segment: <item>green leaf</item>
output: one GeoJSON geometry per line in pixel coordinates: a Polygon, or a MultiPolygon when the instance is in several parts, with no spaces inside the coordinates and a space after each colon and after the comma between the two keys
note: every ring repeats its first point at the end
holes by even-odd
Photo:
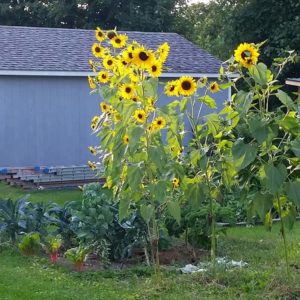
{"type": "Polygon", "coordinates": [[[225,90],[234,85],[234,83],[232,82],[227,82],[229,83],[224,83],[219,85],[220,88],[224,90],[225,90]]]}
{"type": "Polygon", "coordinates": [[[296,156],[300,158],[300,137],[298,137],[291,142],[291,147],[292,145],[291,149],[294,153],[296,156]]]}
{"type": "Polygon", "coordinates": [[[193,166],[196,167],[200,158],[200,151],[196,149],[197,150],[193,150],[190,154],[190,159],[193,166]]]}
{"type": "Polygon", "coordinates": [[[291,182],[286,185],[286,189],[288,198],[293,201],[296,206],[299,207],[300,207],[300,182],[298,181],[294,181],[296,182],[291,182]]]}
{"type": "Polygon", "coordinates": [[[253,96],[252,92],[239,91],[236,95],[235,93],[234,101],[237,110],[240,114],[241,116],[245,116],[249,110],[253,100],[253,96]]]}
{"type": "Polygon", "coordinates": [[[147,224],[149,223],[154,213],[154,207],[150,204],[146,205],[142,205],[140,208],[141,215],[143,219],[144,219],[147,224]]]}
{"type": "Polygon", "coordinates": [[[249,73],[252,77],[256,83],[264,87],[265,86],[266,86],[269,80],[271,75],[269,70],[268,70],[266,65],[262,63],[258,63],[260,64],[254,65],[249,69],[249,73]]]}
{"type": "Polygon", "coordinates": [[[267,190],[273,195],[275,195],[281,188],[285,180],[287,175],[287,171],[285,165],[281,164],[276,167],[272,164],[266,164],[268,165],[264,165],[265,177],[263,181],[265,185],[267,190]]]}
{"type": "Polygon", "coordinates": [[[143,176],[143,172],[140,166],[136,165],[134,166],[128,166],[127,176],[129,185],[132,190],[132,191],[136,191],[138,189],[141,182],[143,176]]]}
{"type": "Polygon", "coordinates": [[[124,197],[126,198],[122,198],[120,199],[119,208],[119,220],[121,221],[127,217],[128,217],[128,211],[130,203],[130,198],[128,197],[124,197]]]}
{"type": "Polygon", "coordinates": [[[178,201],[171,201],[167,203],[168,210],[169,212],[172,217],[174,217],[174,218],[177,222],[179,225],[181,218],[181,209],[178,201]]]}
{"type": "Polygon", "coordinates": [[[264,219],[268,211],[270,211],[273,206],[273,200],[274,196],[270,194],[264,194],[260,192],[257,192],[254,197],[253,202],[254,208],[261,220],[265,220],[264,219]]]}
{"type": "Polygon", "coordinates": [[[266,141],[272,141],[273,138],[277,136],[278,130],[278,125],[274,124],[270,125],[264,120],[257,116],[256,116],[249,120],[249,129],[252,136],[257,140],[259,144],[261,144],[266,141]]]}
{"type": "Polygon", "coordinates": [[[190,203],[191,203],[193,208],[195,209],[199,209],[206,197],[205,196],[207,192],[207,187],[200,183],[195,183],[193,184],[187,184],[185,191],[185,196],[190,203]]]}
{"type": "Polygon", "coordinates": [[[182,112],[186,109],[189,99],[187,98],[183,98],[179,103],[180,111],[182,112]]]}
{"type": "Polygon", "coordinates": [[[217,114],[210,114],[206,116],[207,124],[208,128],[208,132],[213,134],[213,136],[215,136],[217,135],[219,130],[221,126],[220,120],[217,114]]]}
{"type": "Polygon", "coordinates": [[[140,126],[134,126],[130,128],[128,133],[129,139],[129,147],[130,151],[135,151],[142,135],[143,135],[144,131],[144,129],[140,126]]]}
{"type": "Polygon", "coordinates": [[[287,94],[281,90],[278,90],[278,92],[276,94],[277,97],[281,102],[282,103],[290,110],[295,110],[296,108],[296,107],[293,101],[288,95],[289,94],[287,94]]]}
{"type": "Polygon", "coordinates": [[[278,125],[282,127],[285,130],[295,135],[300,136],[300,126],[299,121],[297,118],[296,114],[292,115],[293,114],[289,114],[282,119],[278,121],[278,125]]]}
{"type": "Polygon", "coordinates": [[[208,95],[204,95],[206,96],[202,96],[197,99],[198,101],[202,102],[208,106],[213,109],[217,108],[217,106],[216,102],[213,98],[208,95]]]}
{"type": "Polygon", "coordinates": [[[257,145],[255,144],[245,144],[243,140],[239,139],[234,144],[232,148],[232,153],[236,168],[239,170],[243,169],[248,166],[248,165],[254,161],[257,155],[257,145]]]}

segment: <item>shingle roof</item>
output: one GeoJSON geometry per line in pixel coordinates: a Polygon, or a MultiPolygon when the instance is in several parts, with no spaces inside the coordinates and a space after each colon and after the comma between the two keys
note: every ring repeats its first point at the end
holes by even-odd
{"type": "MultiPolygon", "coordinates": [[[[92,58],[91,50],[91,46],[95,41],[94,30],[72,29],[46,28],[28,27],[0,26],[0,70],[33,71],[51,71],[84,72],[90,70],[88,62],[89,58],[92,58]]],[[[218,73],[221,62],[213,56],[205,51],[199,48],[192,43],[176,33],[165,33],[125,32],[128,36],[130,40],[135,40],[151,49],[155,49],[165,41],[169,43],[171,49],[169,57],[166,63],[168,69],[167,73],[218,73]]]]}

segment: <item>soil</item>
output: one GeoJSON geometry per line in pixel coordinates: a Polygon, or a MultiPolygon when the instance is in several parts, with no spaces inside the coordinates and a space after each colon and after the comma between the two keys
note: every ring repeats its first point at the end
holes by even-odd
{"type": "MultiPolygon", "coordinates": [[[[160,266],[169,266],[178,265],[183,266],[186,264],[194,263],[201,260],[207,260],[208,254],[207,250],[196,249],[181,242],[178,242],[172,247],[159,253],[160,266]]],[[[110,262],[110,268],[118,270],[132,267],[137,265],[146,263],[143,249],[135,249],[131,258],[116,262],[110,262]]],[[[105,266],[99,259],[96,255],[90,254],[87,258],[84,264],[82,271],[100,271],[105,269],[105,266]]],[[[68,269],[76,271],[76,266],[74,265],[63,257],[59,256],[57,263],[58,265],[62,265],[68,269]]]]}

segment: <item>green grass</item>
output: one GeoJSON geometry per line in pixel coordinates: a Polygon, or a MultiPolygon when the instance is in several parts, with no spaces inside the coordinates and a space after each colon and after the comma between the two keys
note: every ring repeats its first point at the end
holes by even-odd
{"type": "Polygon", "coordinates": [[[81,192],[79,189],[51,190],[25,190],[19,187],[10,186],[0,181],[0,198],[10,198],[15,200],[24,196],[28,194],[31,195],[29,199],[33,202],[45,202],[52,201],[57,203],[62,204],[67,201],[76,201],[81,199],[81,192]]]}
{"type": "Polygon", "coordinates": [[[185,275],[179,274],[174,271],[162,271],[160,278],[155,277],[148,268],[140,266],[132,269],[120,271],[110,270],[99,272],[87,272],[79,274],[57,266],[53,266],[44,258],[28,258],[12,252],[2,251],[0,258],[0,290],[1,300],[35,300],[92,299],[176,299],[259,299],[300,299],[300,293],[300,246],[300,225],[298,222],[288,238],[292,277],[291,282],[287,281],[284,258],[284,253],[278,225],[274,226],[272,232],[267,232],[263,227],[247,228],[232,228],[228,230],[227,236],[220,237],[218,248],[219,256],[224,256],[236,260],[244,260],[250,264],[247,268],[232,271],[218,270],[215,277],[210,273],[185,275]]]}

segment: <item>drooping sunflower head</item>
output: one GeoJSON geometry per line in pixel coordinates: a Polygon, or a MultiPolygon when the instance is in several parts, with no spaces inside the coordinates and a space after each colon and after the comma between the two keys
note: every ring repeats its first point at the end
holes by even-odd
{"type": "Polygon", "coordinates": [[[133,98],[135,93],[135,87],[133,83],[126,83],[122,85],[119,90],[119,95],[123,98],[127,100],[129,100],[133,98]]]}
{"type": "Polygon", "coordinates": [[[88,148],[92,155],[96,156],[97,154],[97,152],[95,148],[91,146],[89,147],[88,148]]]}
{"type": "Polygon", "coordinates": [[[220,91],[219,84],[217,82],[213,82],[209,85],[209,89],[211,93],[215,93],[220,91]]]}
{"type": "Polygon", "coordinates": [[[103,63],[102,61],[104,68],[109,70],[113,69],[115,65],[115,61],[113,57],[109,55],[108,55],[103,59],[103,63]]]}
{"type": "Polygon", "coordinates": [[[122,35],[121,34],[114,36],[110,41],[111,45],[115,48],[123,48],[126,44],[128,37],[126,35],[122,35]]]}
{"type": "Polygon", "coordinates": [[[141,98],[139,96],[135,95],[130,99],[134,102],[141,102],[141,98]]]}
{"type": "Polygon", "coordinates": [[[163,129],[166,125],[166,120],[162,117],[161,116],[157,117],[154,121],[154,123],[158,129],[163,129]]]}
{"type": "Polygon", "coordinates": [[[107,103],[103,102],[100,103],[100,108],[103,113],[109,113],[111,109],[111,108],[107,103]]]}
{"type": "Polygon", "coordinates": [[[146,120],[147,116],[145,111],[141,109],[139,109],[135,111],[134,114],[134,118],[135,118],[137,122],[142,123],[144,123],[146,120]]]}
{"type": "Polygon", "coordinates": [[[150,50],[148,50],[143,47],[137,47],[133,52],[133,63],[138,67],[142,68],[146,68],[150,67],[151,63],[152,63],[155,57],[152,51],[150,50]]]}
{"type": "Polygon", "coordinates": [[[178,94],[178,80],[175,80],[167,82],[166,86],[165,87],[165,94],[168,96],[177,96],[178,94]]]}
{"type": "Polygon", "coordinates": [[[170,48],[169,44],[165,42],[166,43],[164,43],[158,47],[157,51],[156,51],[159,57],[159,59],[162,63],[165,62],[168,56],[170,49],[170,48]]]}
{"type": "Polygon", "coordinates": [[[199,82],[201,86],[206,86],[207,82],[208,82],[208,78],[206,77],[202,77],[197,81],[199,82]]]}
{"type": "Polygon", "coordinates": [[[116,30],[108,30],[106,33],[107,38],[111,40],[112,39],[116,36],[117,36],[117,34],[116,30]]]}
{"type": "Polygon", "coordinates": [[[162,65],[160,61],[154,60],[153,61],[149,66],[147,69],[148,73],[153,77],[155,77],[155,78],[160,76],[162,71],[162,65]]]}
{"type": "Polygon", "coordinates": [[[177,177],[173,178],[172,183],[174,188],[175,188],[179,187],[180,183],[180,182],[179,178],[175,178],[177,177]]]}
{"type": "Polygon", "coordinates": [[[108,72],[104,70],[103,70],[99,72],[97,76],[97,80],[102,83],[107,83],[109,81],[110,77],[110,76],[108,72]]]}
{"type": "Polygon", "coordinates": [[[96,170],[96,166],[92,161],[88,161],[88,165],[92,170],[96,170]]]}
{"type": "Polygon", "coordinates": [[[257,47],[255,47],[255,45],[247,43],[241,43],[234,52],[235,60],[240,63],[240,64],[246,68],[249,68],[254,65],[257,64],[258,60],[259,54],[257,47]]]}
{"type": "Polygon", "coordinates": [[[96,89],[97,86],[94,80],[91,76],[88,76],[88,80],[90,88],[92,89],[96,89]]]}
{"type": "Polygon", "coordinates": [[[95,33],[96,39],[101,42],[105,40],[106,37],[104,32],[98,27],[97,26],[95,33]]]}
{"type": "Polygon", "coordinates": [[[187,76],[182,76],[178,81],[177,87],[178,89],[178,93],[181,95],[185,96],[189,96],[193,95],[196,91],[197,89],[197,85],[195,80],[191,77],[187,76]]]}
{"type": "Polygon", "coordinates": [[[90,59],[89,62],[91,69],[93,72],[96,72],[96,67],[94,61],[90,59]]]}
{"type": "Polygon", "coordinates": [[[126,146],[129,142],[129,137],[126,133],[123,138],[123,142],[126,146]]]}

